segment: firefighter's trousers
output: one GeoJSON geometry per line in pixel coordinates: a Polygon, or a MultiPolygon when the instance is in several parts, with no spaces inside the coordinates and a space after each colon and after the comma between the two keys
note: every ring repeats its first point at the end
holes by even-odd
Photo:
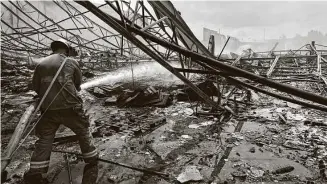
{"type": "Polygon", "coordinates": [[[52,144],[54,140],[55,134],[61,124],[69,128],[77,135],[84,160],[87,163],[97,162],[98,154],[97,149],[95,148],[92,136],[89,130],[89,124],[88,119],[85,115],[82,108],[71,108],[69,109],[55,110],[51,110],[44,113],[40,120],[35,129],[35,133],[39,138],[35,145],[35,150],[32,156],[30,164],[30,169],[27,174],[43,174],[47,172],[49,167],[52,144]]]}

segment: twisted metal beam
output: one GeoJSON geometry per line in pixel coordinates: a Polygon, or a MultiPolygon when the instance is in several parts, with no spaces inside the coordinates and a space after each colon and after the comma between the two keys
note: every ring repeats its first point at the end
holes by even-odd
{"type": "MultiPolygon", "coordinates": [[[[141,31],[141,30],[126,24],[127,30],[121,30],[122,32],[126,31],[128,32],[132,32],[141,36],[145,39],[147,39],[157,43],[164,47],[169,48],[176,51],[181,53],[186,56],[199,60],[211,66],[216,67],[223,71],[230,73],[237,73],[243,77],[259,83],[293,95],[311,101],[318,103],[318,104],[327,105],[327,98],[316,94],[298,89],[288,85],[282,84],[276,82],[263,77],[259,76],[247,71],[226,64],[222,62],[202,55],[197,53],[191,52],[188,50],[181,47],[158,38],[148,33],[141,31]]],[[[96,9],[92,3],[89,3],[92,5],[86,5],[84,4],[87,9],[89,9],[89,6],[93,6],[94,10],[90,11],[101,19],[110,25],[115,26],[108,21],[113,21],[123,27],[123,23],[117,19],[107,14],[103,14],[101,10],[96,9]]],[[[129,38],[132,39],[134,38],[129,38]]]]}
{"type": "MultiPolygon", "coordinates": [[[[129,40],[135,45],[137,46],[144,52],[150,56],[154,59],[160,64],[175,75],[177,77],[190,86],[200,97],[204,99],[204,101],[214,108],[218,108],[225,109],[225,108],[220,106],[211,100],[209,96],[208,96],[196,86],[193,84],[173,67],[168,64],[163,58],[150,49],[140,41],[134,36],[126,29],[125,30],[123,22],[120,24],[117,20],[100,10],[96,8],[96,6],[91,3],[87,1],[74,1],[77,3],[81,5],[87,9],[102,20],[103,21],[120,33],[129,40]]],[[[126,27],[128,25],[126,24],[125,24],[126,27]]]]}
{"type": "MultiPolygon", "coordinates": [[[[115,47],[119,47],[106,40],[105,37],[101,36],[96,33],[91,29],[87,29],[96,36],[104,41],[110,45],[114,46],[115,47]]],[[[64,9],[60,4],[55,1],[53,1],[56,5],[62,9],[63,11],[69,15],[71,15],[71,13],[64,9]]],[[[83,26],[86,27],[88,27],[81,22],[81,21],[76,18],[76,16],[71,16],[71,17],[73,21],[73,18],[79,23],[83,26]]],[[[88,41],[87,43],[93,43],[89,41],[88,41]]],[[[86,44],[85,42],[84,44],[86,44]]],[[[107,48],[109,48],[108,46],[107,48]]]]}
{"type": "MultiPolygon", "coordinates": [[[[25,2],[37,12],[51,22],[56,25],[61,29],[65,30],[64,28],[55,22],[42,12],[38,9],[32,4],[29,2],[25,0],[25,2]]],[[[85,45],[81,45],[81,47],[91,50],[96,51],[98,51],[98,49],[89,47],[85,45]]],[[[77,37],[79,36],[75,34],[70,31],[66,31],[66,33],[68,33],[72,35],[73,37],[77,37]]],[[[70,42],[76,45],[80,45],[80,43],[74,42],[72,41],[70,42]]],[[[64,39],[68,39],[60,35],[56,34],[58,36],[64,39]]],[[[85,41],[90,41],[82,37],[80,38],[85,41]]],[[[94,45],[103,46],[103,45],[95,43],[94,44],[94,45]]]]}

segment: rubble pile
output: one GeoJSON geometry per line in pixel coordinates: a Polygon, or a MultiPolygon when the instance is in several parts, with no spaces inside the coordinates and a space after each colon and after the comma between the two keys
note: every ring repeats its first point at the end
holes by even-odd
{"type": "MultiPolygon", "coordinates": [[[[281,103],[277,100],[273,100],[275,108],[269,105],[251,110],[248,115],[244,114],[247,121],[244,125],[241,134],[245,141],[254,146],[249,149],[247,154],[272,154],[272,156],[278,158],[269,161],[269,166],[273,160],[278,163],[277,169],[267,171],[268,168],[261,168],[256,165],[257,169],[261,169],[265,174],[267,179],[271,181],[295,181],[299,180],[303,182],[322,179],[324,178],[323,174],[319,174],[319,167],[318,169],[319,162],[323,162],[327,159],[326,150],[326,145],[327,141],[325,138],[326,134],[326,130],[324,121],[326,121],[324,113],[322,113],[312,116],[314,111],[303,109],[299,106],[289,103],[281,103]],[[299,174],[291,175],[297,172],[305,172],[304,176],[299,174]],[[284,163],[283,162],[291,165],[280,166],[284,163]],[[310,120],[310,117],[315,117],[315,120],[310,120]],[[311,177],[306,173],[312,172],[311,177]],[[282,161],[280,160],[285,158],[288,160],[282,161]],[[289,161],[290,159],[293,163],[289,161]]],[[[248,178],[249,174],[246,174],[248,168],[241,169],[236,167],[236,173],[232,174],[234,178],[239,177],[242,179],[248,178]]],[[[247,160],[240,158],[236,160],[243,162],[247,160]]],[[[234,146],[242,145],[243,143],[237,142],[234,146]]],[[[237,156],[242,156],[242,153],[236,152],[237,156]]],[[[259,179],[254,181],[262,181],[262,174],[259,179]]]]}
{"type": "MultiPolygon", "coordinates": [[[[23,182],[23,175],[30,166],[30,156],[38,136],[26,130],[33,126],[17,126],[21,119],[33,124],[41,114],[38,109],[35,118],[28,120],[29,114],[22,118],[25,109],[37,100],[36,93],[31,90],[31,80],[35,66],[46,56],[57,50],[48,44],[59,38],[64,40],[67,49],[64,54],[75,59],[79,64],[83,76],[80,95],[84,103],[85,116],[88,116],[92,135],[100,157],[96,183],[160,184],[173,183],[305,183],[327,183],[327,106],[327,77],[326,73],[327,53],[326,46],[312,41],[295,50],[276,50],[278,42],[269,50],[264,52],[251,50],[250,45],[257,49],[261,43],[240,42],[235,38],[204,30],[209,39],[208,47],[198,40],[171,1],[139,1],[134,8],[130,2],[113,3],[109,2],[101,5],[91,1],[8,2],[1,3],[2,16],[1,51],[1,149],[12,148],[4,152],[7,158],[2,158],[2,162],[10,163],[2,175],[2,183],[10,184],[23,182]],[[227,42],[223,45],[219,43],[220,54],[215,53],[215,35],[227,42]],[[18,149],[14,148],[20,141],[22,146],[18,149]],[[14,133],[14,138],[10,145],[9,140],[14,133]],[[26,135],[26,140],[19,137],[26,135]]],[[[77,136],[68,128],[60,126],[54,138],[51,159],[47,179],[53,184],[80,183],[84,175],[84,163],[80,153],[77,136]]],[[[321,32],[309,32],[314,36],[321,32]]],[[[96,155],[92,152],[83,155],[96,155]]],[[[281,45],[285,46],[285,38],[281,45]]],[[[263,46],[268,46],[266,40],[263,46]]]]}
{"type": "Polygon", "coordinates": [[[29,105],[28,104],[34,101],[33,98],[35,94],[34,92],[30,91],[31,83],[31,79],[34,71],[30,69],[23,65],[20,65],[14,62],[8,62],[1,59],[1,137],[2,143],[0,147],[5,148],[10,138],[10,136],[14,131],[16,126],[25,110],[29,105]]]}
{"type": "MultiPolygon", "coordinates": [[[[198,105],[197,99],[187,101],[177,98],[179,91],[187,92],[184,88],[176,89],[171,93],[173,96],[169,106],[159,107],[155,103],[149,104],[151,100],[155,101],[162,89],[158,90],[151,86],[132,91],[119,84],[114,86],[102,86],[89,89],[83,96],[86,101],[88,114],[92,123],[92,131],[102,157],[143,168],[152,168],[159,172],[171,173],[169,179],[164,180],[157,176],[147,175],[118,167],[112,167],[106,164],[101,164],[103,168],[110,168],[108,172],[99,172],[100,181],[123,182],[132,181],[132,177],[138,182],[152,183],[162,182],[171,183],[177,181],[181,183],[194,182],[201,183],[231,181],[256,182],[295,182],[317,181],[325,177],[326,147],[326,130],[324,114],[300,107],[294,104],[264,98],[252,92],[252,101],[256,102],[259,106],[249,106],[240,111],[237,118],[221,119],[213,115],[199,116],[200,112],[211,112],[205,105],[198,105]]],[[[54,142],[55,149],[64,150],[67,146],[71,150],[79,150],[76,140],[73,134],[63,130],[59,130],[54,142]]],[[[55,184],[67,171],[55,167],[50,170],[55,184]]],[[[21,177],[17,175],[13,178],[13,173],[18,172],[17,168],[12,165],[8,183],[19,181],[21,177]]],[[[72,162],[72,168],[78,175],[81,161],[72,162]]],[[[33,98],[32,93],[21,105],[25,107],[33,98]]],[[[2,104],[18,105],[17,100],[7,100],[2,104]]],[[[30,148],[36,138],[32,138],[27,144],[26,148],[30,148]]],[[[11,132],[7,132],[3,137],[9,136],[11,132]]],[[[57,158],[61,158],[60,154],[55,154],[57,158]]],[[[59,165],[60,159],[56,161],[59,165]]],[[[22,100],[22,97],[16,98],[22,100]]],[[[28,162],[27,158],[24,162],[28,162]]]]}
{"type": "Polygon", "coordinates": [[[22,65],[12,64],[8,62],[1,60],[1,90],[2,94],[5,92],[12,93],[16,94],[22,92],[27,92],[30,88],[31,83],[25,82],[27,81],[31,81],[31,78],[33,74],[33,70],[32,70],[25,65],[22,65]]]}
{"type": "MultiPolygon", "coordinates": [[[[163,173],[169,173],[169,177],[165,179],[153,175],[131,170],[102,163],[99,175],[99,182],[105,183],[109,182],[116,183],[127,182],[136,183],[140,182],[147,183],[185,183],[194,182],[198,183],[247,182],[303,182],[314,181],[318,183],[326,177],[326,118],[325,114],[294,104],[270,98],[251,91],[244,93],[236,92],[233,87],[227,86],[224,94],[220,94],[216,84],[208,81],[195,83],[196,85],[217,102],[218,98],[233,109],[238,109],[236,117],[223,111],[215,111],[207,105],[189,88],[184,85],[177,85],[172,87],[160,86],[153,86],[137,81],[139,83],[119,83],[88,88],[81,93],[87,113],[90,118],[92,134],[94,136],[102,158],[116,161],[122,163],[163,173]]],[[[2,147],[4,149],[24,109],[33,101],[35,93],[29,91],[11,95],[4,89],[6,95],[2,102],[2,147]]],[[[22,180],[22,174],[28,168],[29,154],[37,137],[31,136],[24,145],[16,160],[23,155],[27,159],[21,160],[21,164],[13,163],[9,166],[8,183],[14,183],[22,180]]],[[[53,144],[53,149],[79,151],[77,140],[72,132],[65,128],[59,128],[53,144]]],[[[66,180],[67,170],[63,167],[65,162],[60,153],[54,153],[55,160],[49,172],[49,179],[56,183],[62,180],[66,180]]],[[[83,161],[78,159],[70,163],[75,175],[82,175],[81,165],[83,161]]],[[[92,75],[89,79],[85,76],[84,80],[92,80],[96,75],[92,75]]]]}
{"type": "MultiPolygon", "coordinates": [[[[121,84],[109,85],[94,87],[87,89],[91,94],[98,98],[106,98],[105,105],[116,105],[119,107],[143,107],[148,106],[161,107],[165,107],[170,106],[174,98],[177,101],[183,101],[187,102],[194,101],[203,101],[203,99],[199,96],[191,89],[182,85],[177,85],[172,88],[168,88],[160,86],[152,86],[144,85],[136,88],[127,83],[128,84],[121,84]]],[[[216,97],[220,95],[219,91],[213,82],[206,81],[204,82],[199,82],[195,85],[201,89],[209,96],[216,97]]]]}
{"type": "Polygon", "coordinates": [[[129,107],[134,107],[151,106],[164,107],[168,106],[171,102],[172,100],[169,94],[167,94],[157,90],[151,86],[145,89],[137,89],[133,91],[124,91],[117,99],[117,103],[118,107],[124,107],[128,106],[129,107]]]}

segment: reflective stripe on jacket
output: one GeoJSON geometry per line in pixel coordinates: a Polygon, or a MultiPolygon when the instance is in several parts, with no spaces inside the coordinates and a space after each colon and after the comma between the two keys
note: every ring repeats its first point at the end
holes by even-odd
{"type": "MultiPolygon", "coordinates": [[[[52,110],[65,109],[70,108],[82,103],[82,101],[76,92],[80,90],[82,75],[78,62],[71,58],[67,58],[67,60],[58,77],[41,106],[41,110],[45,111],[51,103],[51,105],[48,110],[52,110]],[[61,89],[65,83],[64,87],[61,91],[61,89]]],[[[54,54],[44,58],[35,69],[32,81],[34,91],[36,91],[40,98],[44,95],[52,80],[63,61],[65,60],[66,56],[61,54],[54,54]]]]}

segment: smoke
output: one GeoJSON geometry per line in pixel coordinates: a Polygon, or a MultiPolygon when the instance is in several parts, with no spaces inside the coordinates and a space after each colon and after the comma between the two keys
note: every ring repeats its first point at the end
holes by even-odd
{"type": "MultiPolygon", "coordinates": [[[[130,65],[112,72],[109,72],[103,76],[92,80],[85,83],[81,85],[81,88],[84,89],[102,85],[113,85],[119,83],[127,83],[132,82],[134,76],[134,81],[146,81],[147,84],[152,85],[162,85],[166,86],[174,84],[178,84],[183,83],[178,78],[165,68],[156,62],[145,62],[147,63],[133,64],[133,67],[130,65]],[[132,73],[132,67],[133,69],[133,76],[132,73]]],[[[171,62],[171,66],[181,68],[180,62],[171,62]]],[[[191,77],[194,75],[190,75],[191,77]]]]}

